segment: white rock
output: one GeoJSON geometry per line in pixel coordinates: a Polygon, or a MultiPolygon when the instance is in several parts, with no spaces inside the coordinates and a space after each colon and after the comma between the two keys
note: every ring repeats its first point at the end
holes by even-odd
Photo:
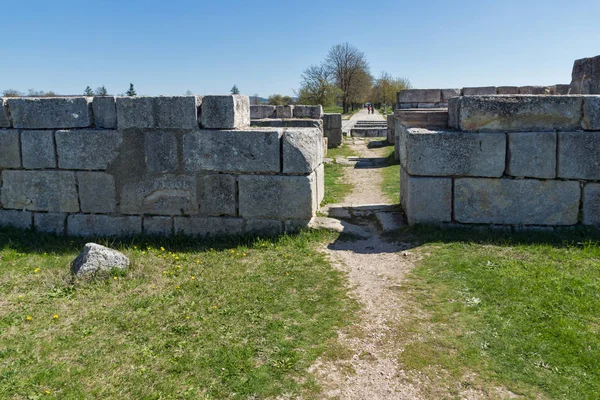
{"type": "Polygon", "coordinates": [[[108,272],[115,268],[120,269],[127,269],[130,263],[129,259],[122,253],[112,249],[93,243],[87,243],[79,256],[71,263],[71,271],[77,275],[88,275],[100,272],[108,272]]]}

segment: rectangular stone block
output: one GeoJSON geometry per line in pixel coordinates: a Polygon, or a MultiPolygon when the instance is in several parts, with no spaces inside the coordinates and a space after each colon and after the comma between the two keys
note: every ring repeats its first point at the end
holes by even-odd
{"type": "Polygon", "coordinates": [[[544,86],[521,86],[523,87],[519,87],[519,94],[528,95],[547,95],[551,94],[549,88],[544,86]]]}
{"type": "Polygon", "coordinates": [[[398,103],[439,103],[441,100],[441,89],[407,89],[401,91],[397,93],[397,99],[398,103]]]}
{"type": "Polygon", "coordinates": [[[457,97],[458,98],[453,98],[449,100],[448,107],[448,111],[449,115],[448,120],[448,127],[451,129],[460,129],[459,124],[459,117],[461,98],[457,97]]]}
{"type": "Polygon", "coordinates": [[[145,97],[116,97],[116,104],[118,129],[138,128],[142,129],[149,128],[163,128],[198,129],[198,108],[202,102],[202,97],[196,96],[173,96],[145,97]]]}
{"type": "Polygon", "coordinates": [[[56,168],[56,162],[54,140],[54,131],[38,130],[26,130],[21,133],[21,143],[22,149],[23,167],[27,169],[33,169],[56,168]]]}
{"type": "Polygon", "coordinates": [[[583,192],[583,204],[582,213],[583,219],[582,221],[584,225],[600,225],[600,184],[596,183],[589,183],[585,185],[583,192]]]}
{"type": "Polygon", "coordinates": [[[11,128],[12,126],[12,120],[11,120],[9,111],[8,104],[5,98],[0,98],[0,128],[11,128]]]}
{"type": "Polygon", "coordinates": [[[18,130],[0,130],[0,169],[11,168],[21,168],[21,159],[19,145],[19,134],[18,130]]]}
{"type": "Polygon", "coordinates": [[[159,236],[169,236],[173,234],[173,217],[151,216],[144,216],[143,219],[143,230],[144,234],[148,235],[159,236]]]}
{"type": "Polygon", "coordinates": [[[462,89],[463,96],[472,96],[491,95],[495,95],[496,93],[496,87],[492,86],[487,86],[489,87],[467,87],[462,89]]]}
{"type": "Polygon", "coordinates": [[[113,213],[116,209],[116,196],[115,181],[113,176],[102,172],[88,172],[80,171],[76,173],[79,192],[79,198],[81,211],[85,213],[113,213]]]}
{"type": "Polygon", "coordinates": [[[430,109],[437,108],[439,104],[440,103],[418,103],[417,108],[422,109],[430,109]]]}
{"type": "Polygon", "coordinates": [[[52,233],[58,235],[65,235],[65,230],[67,217],[67,213],[34,213],[34,227],[37,232],[52,233]]]}
{"type": "Polygon", "coordinates": [[[400,136],[400,158],[401,164],[410,175],[433,176],[468,176],[499,177],[503,175],[505,169],[506,135],[499,133],[473,133],[449,131],[433,131],[417,128],[401,129],[400,136]]]}
{"type": "Polygon", "coordinates": [[[239,210],[240,216],[247,218],[307,219],[312,218],[316,211],[318,202],[316,177],[314,173],[308,176],[276,176],[244,175],[239,177],[239,210]]]}
{"type": "Polygon", "coordinates": [[[461,89],[441,89],[441,102],[444,103],[448,103],[449,99],[455,97],[459,97],[463,94],[461,89]]]}
{"type": "Polygon", "coordinates": [[[600,132],[558,132],[558,161],[557,178],[575,179],[600,180],[600,132]]]}
{"type": "Polygon", "coordinates": [[[410,225],[419,224],[438,224],[444,222],[448,222],[452,220],[452,178],[417,177],[409,175],[402,167],[400,175],[401,202],[410,225]]]}
{"type": "Polygon", "coordinates": [[[553,179],[556,174],[556,149],[557,139],[556,132],[515,132],[513,133],[508,133],[508,158],[506,172],[510,175],[517,177],[525,177],[547,179],[553,179]]]}
{"type": "Polygon", "coordinates": [[[592,57],[575,60],[572,72],[572,79],[570,87],[570,94],[600,94],[600,55],[592,57]]]}
{"type": "Polygon", "coordinates": [[[568,84],[559,84],[555,85],[555,94],[558,95],[565,95],[569,94],[570,85],[568,84]]]}
{"type": "Polygon", "coordinates": [[[323,110],[321,105],[295,105],[293,109],[293,118],[298,118],[321,119],[323,115],[323,110]]]}
{"type": "Polygon", "coordinates": [[[250,119],[255,119],[276,118],[276,106],[270,105],[250,105],[250,119]]]}
{"type": "Polygon", "coordinates": [[[234,95],[222,95],[220,96],[212,95],[203,97],[200,114],[200,123],[203,128],[208,129],[243,129],[250,126],[250,104],[248,96],[234,95]]]}
{"type": "Polygon", "coordinates": [[[276,109],[275,118],[283,118],[287,119],[289,118],[293,118],[294,106],[292,105],[285,105],[281,106],[276,106],[276,109]]]}
{"type": "Polygon", "coordinates": [[[392,144],[393,146],[395,139],[395,124],[396,116],[392,114],[387,116],[387,135],[386,140],[388,144],[392,144]]]}
{"type": "Polygon", "coordinates": [[[148,171],[155,173],[173,173],[178,171],[178,146],[176,134],[169,132],[153,132],[145,132],[144,136],[145,158],[148,171]]]}
{"type": "Polygon", "coordinates": [[[454,214],[457,222],[466,223],[483,223],[517,225],[572,225],[578,222],[579,205],[581,194],[579,182],[550,180],[546,181],[534,180],[460,178],[455,180],[454,187],[454,214]]]}
{"type": "Polygon", "coordinates": [[[96,237],[117,237],[139,235],[142,231],[142,218],[138,216],[119,216],[97,215],[76,214],[67,216],[67,234],[71,236],[96,237]]]}
{"type": "Polygon", "coordinates": [[[189,172],[202,171],[231,172],[280,172],[280,139],[283,129],[249,129],[245,130],[227,131],[202,130],[185,134],[183,140],[183,155],[184,169],[189,172]]]}
{"type": "Polygon", "coordinates": [[[324,153],[322,143],[323,134],[319,129],[311,128],[300,128],[294,129],[290,128],[284,132],[282,139],[283,173],[292,174],[310,174],[319,165],[323,162],[324,153]]]}
{"type": "Polygon", "coordinates": [[[500,86],[496,88],[497,94],[502,95],[514,95],[519,93],[519,87],[515,86],[500,86]]]}
{"type": "Polygon", "coordinates": [[[191,236],[199,236],[203,237],[208,236],[226,236],[241,235],[243,232],[243,219],[239,218],[223,217],[174,217],[174,226],[175,234],[181,234],[191,236]]]}
{"type": "Polygon", "coordinates": [[[306,119],[293,118],[289,119],[274,119],[252,120],[251,125],[252,127],[275,128],[317,128],[322,129],[323,125],[323,121],[319,119],[306,119]]]}
{"type": "Polygon", "coordinates": [[[5,170],[2,174],[3,183],[1,197],[4,208],[25,210],[42,211],[67,212],[79,212],[79,206],[74,172],[62,171],[17,171],[5,170]]]}
{"type": "Polygon", "coordinates": [[[66,169],[97,170],[105,170],[117,158],[120,147],[123,141],[123,137],[121,131],[109,130],[60,130],[55,133],[59,168],[66,169]]]}
{"type": "Polygon", "coordinates": [[[597,131],[600,130],[600,96],[595,95],[593,96],[585,96],[583,100],[583,116],[582,125],[583,129],[588,130],[593,130],[597,131]]]}
{"type": "Polygon", "coordinates": [[[325,130],[332,129],[341,129],[342,127],[342,115],[338,113],[329,113],[327,114],[323,114],[323,127],[325,130]]]}
{"type": "Polygon", "coordinates": [[[232,216],[236,216],[237,202],[236,196],[237,192],[237,180],[235,175],[218,174],[198,175],[198,193],[200,209],[200,213],[206,215],[219,216],[223,215],[232,216]]]}
{"type": "Polygon", "coordinates": [[[315,170],[316,177],[317,183],[316,188],[317,186],[317,205],[320,207],[325,195],[325,179],[324,164],[320,164],[315,170]]]}
{"type": "Polygon", "coordinates": [[[92,123],[91,99],[84,97],[51,97],[47,98],[9,98],[7,101],[14,128],[37,129],[50,129],[83,128],[90,127],[92,123]]]}
{"type": "Polygon", "coordinates": [[[117,117],[115,97],[109,96],[94,96],[92,102],[92,106],[94,119],[94,123],[97,128],[112,129],[117,129],[117,117]]]}
{"type": "Polygon", "coordinates": [[[32,213],[28,211],[14,210],[0,210],[0,227],[11,227],[21,229],[31,229],[32,225],[32,213]]]}
{"type": "Polygon", "coordinates": [[[331,148],[340,146],[343,142],[343,133],[342,128],[331,128],[333,129],[324,130],[324,136],[327,138],[328,142],[328,148],[331,148]]]}
{"type": "Polygon", "coordinates": [[[120,209],[122,213],[127,214],[183,215],[198,214],[198,206],[196,180],[194,176],[182,175],[171,175],[165,174],[159,176],[151,175],[140,177],[136,180],[125,183],[121,189],[120,202],[120,209]]]}
{"type": "Polygon", "coordinates": [[[308,227],[310,223],[310,219],[302,219],[298,220],[285,220],[284,223],[284,229],[286,234],[291,234],[299,232],[299,231],[308,229],[308,227]]]}
{"type": "Polygon", "coordinates": [[[283,233],[283,227],[284,223],[280,220],[264,219],[250,219],[246,221],[245,234],[255,235],[263,237],[271,236],[275,236],[279,235],[283,233]]]}
{"type": "Polygon", "coordinates": [[[580,129],[582,117],[582,97],[570,96],[529,96],[520,95],[516,96],[489,96],[463,97],[460,102],[459,123],[461,129],[467,131],[489,132],[494,131],[537,131],[570,130],[580,129]]]}

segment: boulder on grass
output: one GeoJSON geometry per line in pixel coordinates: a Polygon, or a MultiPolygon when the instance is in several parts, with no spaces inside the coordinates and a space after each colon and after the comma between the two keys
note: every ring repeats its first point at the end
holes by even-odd
{"type": "Polygon", "coordinates": [[[111,271],[114,269],[127,269],[130,263],[129,259],[122,253],[112,249],[93,243],[87,243],[80,254],[71,264],[71,270],[73,274],[81,276],[91,275],[104,272],[106,273],[111,271]]]}

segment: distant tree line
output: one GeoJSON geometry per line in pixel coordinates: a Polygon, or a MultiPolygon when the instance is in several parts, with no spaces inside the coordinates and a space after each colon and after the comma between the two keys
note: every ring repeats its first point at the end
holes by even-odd
{"type": "MultiPolygon", "coordinates": [[[[9,89],[2,91],[2,97],[55,97],[60,95],[53,91],[46,91],[48,92],[33,89],[29,89],[27,93],[24,93],[14,89],[9,89]]],[[[98,87],[94,90],[88,85],[84,90],[83,95],[88,97],[97,96],[108,96],[108,91],[105,85],[98,87]]],[[[133,83],[130,83],[129,90],[124,94],[120,94],[118,95],[137,96],[133,83]]]]}

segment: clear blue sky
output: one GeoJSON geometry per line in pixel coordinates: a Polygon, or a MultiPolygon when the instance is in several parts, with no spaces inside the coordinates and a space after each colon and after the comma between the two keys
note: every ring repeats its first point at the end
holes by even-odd
{"type": "Polygon", "coordinates": [[[86,86],[106,85],[111,94],[126,92],[130,81],[134,83],[139,95],[184,94],[188,89],[197,94],[226,94],[235,83],[243,94],[267,96],[272,93],[293,94],[304,68],[322,61],[332,45],[348,41],[365,53],[375,76],[384,70],[396,76],[408,77],[416,88],[569,83],[574,59],[600,54],[600,0],[544,1],[511,0],[427,1],[378,0],[362,1],[215,0],[211,1],[163,0],[54,0],[4,0],[0,6],[2,14],[2,56],[0,60],[0,90],[12,88],[23,91],[32,88],[64,94],[81,94],[86,86]]]}

